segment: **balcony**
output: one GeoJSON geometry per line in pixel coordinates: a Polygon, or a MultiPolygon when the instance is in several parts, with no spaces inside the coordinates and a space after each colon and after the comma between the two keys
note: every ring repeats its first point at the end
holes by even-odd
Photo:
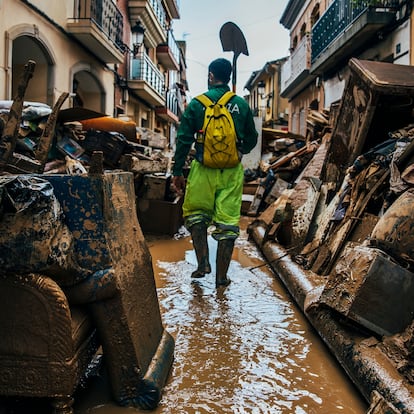
{"type": "Polygon", "coordinates": [[[171,31],[168,31],[168,39],[167,43],[162,44],[158,45],[156,49],[156,53],[158,61],[161,65],[168,70],[174,70],[179,71],[180,54],[180,50],[171,31]]]}
{"type": "Polygon", "coordinates": [[[165,106],[165,81],[162,74],[155,65],[145,53],[141,53],[134,58],[131,62],[130,78],[129,78],[128,83],[129,87],[134,90],[136,94],[144,100],[150,105],[157,106],[165,106]]]}
{"type": "Polygon", "coordinates": [[[371,42],[379,32],[396,21],[396,16],[398,0],[334,0],[312,29],[312,44],[311,65],[310,72],[317,75],[335,67],[338,64],[342,64],[344,60],[348,60],[352,56],[358,53],[359,50],[371,42]]]}
{"type": "Polygon", "coordinates": [[[180,17],[179,11],[180,5],[180,4],[179,0],[166,0],[166,4],[169,11],[169,13],[171,17],[171,19],[179,19],[180,17]]]}
{"type": "Polygon", "coordinates": [[[124,56],[122,50],[123,19],[121,13],[112,0],[80,0],[75,2],[74,17],[69,19],[67,23],[67,30],[85,46],[89,50],[105,63],[122,63],[124,56]]]}
{"type": "Polygon", "coordinates": [[[178,123],[181,115],[184,109],[182,100],[181,95],[176,89],[171,89],[166,92],[166,102],[164,106],[157,107],[155,111],[156,115],[169,122],[178,123]]]}
{"type": "Polygon", "coordinates": [[[160,0],[128,0],[128,8],[132,27],[136,21],[140,21],[146,29],[145,36],[145,44],[150,47],[155,48],[160,44],[167,42],[167,23],[166,14],[160,0]]]}
{"type": "Polygon", "coordinates": [[[289,98],[294,96],[315,78],[315,76],[310,75],[310,56],[311,58],[310,40],[309,36],[305,36],[300,42],[287,61],[282,65],[281,80],[281,96],[285,98],[289,98]]]}

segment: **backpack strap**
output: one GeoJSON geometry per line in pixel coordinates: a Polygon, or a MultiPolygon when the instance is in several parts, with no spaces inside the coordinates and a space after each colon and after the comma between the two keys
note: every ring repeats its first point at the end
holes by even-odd
{"type": "Polygon", "coordinates": [[[227,105],[227,104],[234,95],[235,97],[235,93],[231,91],[226,91],[222,96],[217,102],[218,104],[223,106],[227,105]]]}
{"type": "Polygon", "coordinates": [[[206,107],[213,105],[216,103],[223,106],[225,106],[234,95],[235,97],[235,93],[231,91],[226,91],[217,102],[215,102],[208,97],[207,95],[203,94],[199,95],[194,98],[196,99],[206,107]]]}
{"type": "Polygon", "coordinates": [[[208,107],[214,104],[214,100],[213,102],[207,95],[203,94],[200,95],[195,97],[204,107],[208,107]]]}

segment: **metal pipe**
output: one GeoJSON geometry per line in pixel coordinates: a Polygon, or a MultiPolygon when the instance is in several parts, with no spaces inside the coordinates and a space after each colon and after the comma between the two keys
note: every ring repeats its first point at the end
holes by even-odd
{"type": "Polygon", "coordinates": [[[364,397],[369,403],[373,390],[378,391],[385,399],[391,403],[404,414],[414,414],[414,386],[409,384],[391,363],[387,356],[376,346],[379,342],[376,338],[360,335],[357,330],[340,322],[329,308],[318,305],[317,298],[324,286],[326,278],[305,270],[295,263],[285,249],[273,241],[264,241],[266,230],[263,223],[259,221],[252,224],[249,228],[249,234],[261,250],[276,274],[281,280],[299,307],[364,397]]]}

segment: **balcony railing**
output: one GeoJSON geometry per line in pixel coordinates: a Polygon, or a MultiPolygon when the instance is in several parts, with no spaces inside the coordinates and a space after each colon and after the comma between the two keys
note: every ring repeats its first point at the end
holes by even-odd
{"type": "Polygon", "coordinates": [[[371,9],[378,11],[386,11],[395,10],[398,6],[398,0],[334,0],[312,29],[312,45],[311,62],[313,63],[326,48],[364,13],[371,9]]]}
{"type": "Polygon", "coordinates": [[[148,0],[151,7],[159,22],[162,27],[163,27],[165,31],[167,26],[166,23],[166,14],[160,0],[148,0]]]}
{"type": "Polygon", "coordinates": [[[165,82],[164,78],[162,74],[155,65],[150,59],[147,54],[141,53],[131,60],[131,64],[130,79],[137,81],[143,81],[147,83],[159,96],[163,97],[165,88],[165,82]]]}
{"type": "Polygon", "coordinates": [[[282,67],[281,80],[281,91],[282,93],[300,78],[304,74],[310,69],[310,40],[309,36],[305,36],[299,43],[295,50],[292,53],[289,59],[284,63],[282,67]]]}
{"type": "Polygon", "coordinates": [[[173,56],[178,64],[180,61],[180,50],[178,45],[172,32],[173,31],[168,31],[168,46],[173,56]]]}
{"type": "Polygon", "coordinates": [[[166,91],[165,96],[165,105],[156,107],[156,114],[160,117],[170,122],[178,123],[181,116],[184,110],[184,106],[182,100],[182,98],[176,87],[174,87],[166,91]]]}
{"type": "Polygon", "coordinates": [[[118,47],[122,46],[123,42],[122,40],[123,28],[123,18],[121,13],[115,4],[112,0],[77,0],[75,3],[74,18],[72,19],[74,22],[85,21],[89,21],[96,25],[99,29],[112,43],[118,47]]]}
{"type": "Polygon", "coordinates": [[[168,90],[166,93],[166,106],[168,110],[178,117],[179,112],[178,111],[179,105],[178,107],[178,102],[177,95],[175,90],[168,90]]]}
{"type": "Polygon", "coordinates": [[[158,61],[165,69],[177,71],[179,70],[180,56],[180,50],[171,30],[169,30],[168,33],[167,42],[158,45],[156,51],[158,61]]]}
{"type": "Polygon", "coordinates": [[[127,2],[128,6],[128,14],[131,25],[134,25],[136,21],[140,21],[147,30],[145,44],[153,49],[158,45],[167,41],[167,30],[168,28],[167,15],[161,0],[134,0],[127,2]]]}

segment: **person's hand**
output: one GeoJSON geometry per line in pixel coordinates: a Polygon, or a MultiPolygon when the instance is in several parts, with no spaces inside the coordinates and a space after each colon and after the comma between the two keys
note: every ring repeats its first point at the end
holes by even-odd
{"type": "Polygon", "coordinates": [[[181,176],[173,176],[172,179],[172,185],[175,191],[179,194],[183,194],[185,189],[185,179],[183,175],[179,175],[181,176]]]}

